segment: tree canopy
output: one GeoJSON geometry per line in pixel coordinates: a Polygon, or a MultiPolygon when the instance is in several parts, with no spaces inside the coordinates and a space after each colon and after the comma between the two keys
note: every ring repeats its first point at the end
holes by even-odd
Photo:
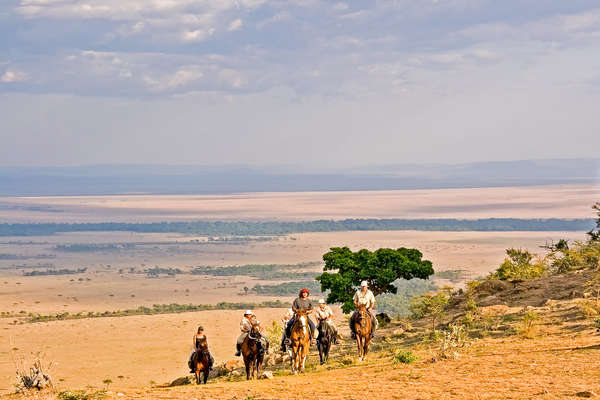
{"type": "Polygon", "coordinates": [[[315,278],[321,283],[321,291],[329,290],[327,301],[331,303],[342,303],[342,310],[347,313],[354,309],[353,296],[361,281],[366,280],[375,295],[386,293],[396,293],[397,289],[392,283],[398,279],[410,279],[415,278],[426,279],[434,273],[432,263],[427,260],[422,260],[422,253],[416,249],[400,248],[396,249],[382,248],[372,252],[365,249],[354,252],[347,247],[335,247],[322,256],[325,263],[324,272],[315,278]]]}
{"type": "Polygon", "coordinates": [[[596,226],[596,230],[592,229],[592,230],[588,232],[589,238],[590,236],[590,241],[600,241],[600,202],[596,202],[592,207],[597,213],[596,226]]]}

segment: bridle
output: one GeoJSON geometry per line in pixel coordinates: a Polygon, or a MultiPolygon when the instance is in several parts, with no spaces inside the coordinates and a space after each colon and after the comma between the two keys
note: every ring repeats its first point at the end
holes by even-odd
{"type": "Polygon", "coordinates": [[[255,341],[259,341],[261,338],[262,337],[259,330],[254,328],[256,327],[254,325],[248,333],[248,338],[255,341]],[[257,336],[252,336],[253,333],[254,331],[257,336]]]}

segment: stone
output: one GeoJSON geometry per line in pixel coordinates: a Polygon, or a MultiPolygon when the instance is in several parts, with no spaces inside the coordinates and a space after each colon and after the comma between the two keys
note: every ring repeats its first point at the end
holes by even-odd
{"type": "Polygon", "coordinates": [[[264,371],[261,376],[261,378],[266,379],[273,379],[274,377],[272,372],[270,371],[264,371]]]}

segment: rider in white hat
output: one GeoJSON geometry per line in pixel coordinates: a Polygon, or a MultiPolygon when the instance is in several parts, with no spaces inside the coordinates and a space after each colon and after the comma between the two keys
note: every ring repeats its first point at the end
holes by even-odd
{"type": "Polygon", "coordinates": [[[242,319],[240,323],[240,327],[241,333],[237,339],[236,346],[236,351],[235,355],[240,357],[241,353],[241,346],[245,338],[250,331],[252,327],[253,322],[257,320],[252,310],[246,310],[242,319]]]}
{"type": "Polygon", "coordinates": [[[319,299],[318,304],[319,302],[319,307],[317,307],[315,312],[315,316],[319,325],[323,322],[328,324],[333,330],[334,334],[334,338],[333,340],[336,345],[337,341],[339,335],[335,324],[333,318],[333,312],[329,306],[326,303],[324,299],[319,299]]]}
{"type": "MultiPolygon", "coordinates": [[[[361,283],[361,287],[356,292],[353,298],[354,303],[357,309],[359,305],[365,305],[370,316],[374,327],[371,337],[375,337],[375,330],[378,326],[378,322],[373,313],[372,310],[376,303],[374,294],[368,288],[368,283],[365,279],[361,283]]],[[[350,327],[352,334],[352,338],[355,339],[354,325],[353,321],[357,315],[357,311],[355,311],[350,319],[350,327]]]]}

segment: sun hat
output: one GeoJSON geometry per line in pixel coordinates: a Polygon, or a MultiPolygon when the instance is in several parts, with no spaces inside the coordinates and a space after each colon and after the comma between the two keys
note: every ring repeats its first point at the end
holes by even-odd
{"type": "Polygon", "coordinates": [[[368,287],[368,282],[365,280],[364,279],[361,283],[361,287],[368,287]]]}

